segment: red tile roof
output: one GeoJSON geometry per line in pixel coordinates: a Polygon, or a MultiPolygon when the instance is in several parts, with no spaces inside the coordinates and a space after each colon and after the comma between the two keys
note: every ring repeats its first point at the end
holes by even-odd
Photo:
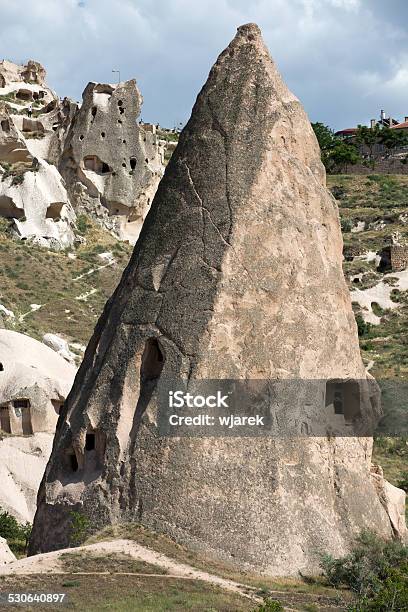
{"type": "Polygon", "coordinates": [[[408,129],[408,121],[404,121],[406,122],[403,122],[393,126],[392,127],[391,129],[408,129]]]}
{"type": "Polygon", "coordinates": [[[336,132],[336,134],[343,133],[354,133],[358,131],[357,128],[345,128],[347,129],[343,129],[336,132]]]}

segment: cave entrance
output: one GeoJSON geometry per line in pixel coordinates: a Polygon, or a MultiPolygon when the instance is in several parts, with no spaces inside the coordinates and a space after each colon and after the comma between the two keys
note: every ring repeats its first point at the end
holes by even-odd
{"type": "Polygon", "coordinates": [[[86,156],[83,161],[85,169],[93,171],[99,174],[107,174],[112,172],[112,168],[105,162],[103,162],[96,154],[91,156],[86,156]]]}
{"type": "Polygon", "coordinates": [[[9,407],[7,406],[3,406],[1,407],[0,408],[0,430],[1,430],[5,433],[11,434],[10,412],[9,407]]]}
{"type": "Polygon", "coordinates": [[[71,469],[73,472],[77,472],[78,470],[78,462],[75,454],[72,450],[72,452],[70,452],[68,456],[69,460],[69,464],[71,469]]]}
{"type": "Polygon", "coordinates": [[[86,451],[90,451],[95,450],[96,445],[95,440],[95,433],[87,433],[86,436],[85,445],[85,449],[86,451]]]}
{"type": "Polygon", "coordinates": [[[22,431],[23,435],[33,435],[33,429],[32,424],[30,403],[28,399],[18,399],[13,401],[13,405],[16,416],[20,417],[21,421],[22,431]]]}
{"type": "Polygon", "coordinates": [[[361,414],[360,386],[357,380],[343,380],[329,380],[326,384],[326,390],[325,405],[327,409],[332,409],[335,415],[343,415],[346,422],[351,422],[362,415],[361,414]]]}
{"type": "Polygon", "coordinates": [[[164,357],[157,339],[155,338],[151,338],[147,340],[142,357],[140,374],[142,382],[149,381],[154,381],[159,378],[164,364],[164,357]]]}
{"type": "Polygon", "coordinates": [[[30,90],[21,89],[19,90],[18,90],[15,96],[18,99],[25,101],[29,101],[33,99],[33,92],[30,90]]]}

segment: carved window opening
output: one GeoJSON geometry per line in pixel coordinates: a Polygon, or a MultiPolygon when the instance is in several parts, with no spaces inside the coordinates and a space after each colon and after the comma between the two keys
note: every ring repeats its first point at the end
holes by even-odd
{"type": "Polygon", "coordinates": [[[71,451],[68,456],[69,462],[70,467],[73,472],[77,472],[78,470],[78,462],[75,453],[72,451],[71,451]]]}
{"type": "Polygon", "coordinates": [[[151,338],[147,340],[142,357],[141,368],[141,381],[143,382],[156,380],[160,377],[164,364],[164,357],[158,341],[156,338],[151,338]]]}
{"type": "Polygon", "coordinates": [[[95,450],[96,446],[95,435],[95,433],[87,433],[86,436],[85,445],[85,449],[86,451],[90,451],[95,450]]]}
{"type": "Polygon", "coordinates": [[[335,415],[343,415],[346,422],[351,422],[361,416],[360,399],[360,387],[358,381],[350,380],[329,380],[326,384],[326,390],[325,405],[327,409],[332,409],[335,415]]]}
{"type": "Polygon", "coordinates": [[[94,155],[89,155],[84,157],[83,163],[86,170],[90,170],[99,174],[107,174],[113,172],[109,165],[101,160],[98,156],[94,155]]]}
{"type": "Polygon", "coordinates": [[[28,399],[17,399],[13,401],[13,405],[16,416],[21,419],[22,431],[23,435],[32,435],[33,431],[31,415],[30,403],[28,399]]]}

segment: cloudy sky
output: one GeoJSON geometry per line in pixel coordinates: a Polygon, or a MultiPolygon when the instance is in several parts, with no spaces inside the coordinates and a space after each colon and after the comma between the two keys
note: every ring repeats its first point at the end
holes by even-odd
{"type": "Polygon", "coordinates": [[[251,21],[259,23],[272,55],[290,87],[303,103],[312,121],[322,121],[336,129],[368,122],[370,118],[378,115],[381,108],[398,118],[408,115],[408,2],[404,0],[29,0],[23,3],[12,0],[0,0],[0,57],[19,62],[32,58],[41,61],[48,69],[48,82],[60,96],[67,95],[78,101],[88,80],[110,82],[116,78],[111,69],[121,69],[121,80],[136,77],[144,98],[142,119],[171,127],[187,119],[196,96],[217,56],[233,36],[238,25],[251,21]]]}

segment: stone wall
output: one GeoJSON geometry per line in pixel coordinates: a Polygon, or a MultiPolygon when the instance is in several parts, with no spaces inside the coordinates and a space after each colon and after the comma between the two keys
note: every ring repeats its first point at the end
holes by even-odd
{"type": "Polygon", "coordinates": [[[390,248],[390,262],[392,271],[400,271],[405,270],[408,266],[408,245],[392,245],[390,248]]]}

